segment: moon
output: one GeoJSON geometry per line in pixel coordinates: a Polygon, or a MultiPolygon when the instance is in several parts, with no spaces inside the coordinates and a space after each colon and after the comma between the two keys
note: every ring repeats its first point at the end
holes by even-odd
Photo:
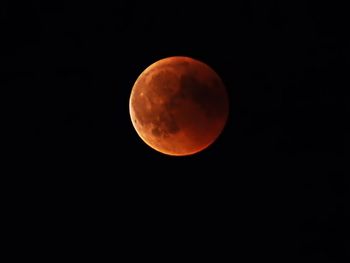
{"type": "Polygon", "coordinates": [[[222,80],[214,70],[203,62],[189,57],[175,56],[158,60],[145,69],[136,80],[132,88],[129,101],[129,113],[134,128],[143,141],[153,149],[166,155],[181,156],[191,155],[202,151],[215,142],[223,130],[228,119],[229,105],[227,90],[222,80]]]}

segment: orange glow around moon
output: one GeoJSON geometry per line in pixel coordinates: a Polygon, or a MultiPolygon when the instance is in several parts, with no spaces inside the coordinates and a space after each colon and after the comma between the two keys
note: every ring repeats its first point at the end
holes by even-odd
{"type": "Polygon", "coordinates": [[[223,82],[216,72],[203,62],[187,57],[167,57],[154,63],[144,70],[135,82],[130,95],[129,108],[131,120],[136,131],[143,141],[152,148],[162,153],[177,156],[191,155],[204,150],[216,140],[222,131],[227,121],[229,108],[228,96],[223,82]]]}

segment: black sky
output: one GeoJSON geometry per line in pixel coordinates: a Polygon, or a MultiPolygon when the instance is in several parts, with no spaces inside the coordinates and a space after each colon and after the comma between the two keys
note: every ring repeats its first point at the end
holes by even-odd
{"type": "MultiPolygon", "coordinates": [[[[348,86],[345,81],[349,57],[349,45],[345,9],[340,6],[280,1],[238,1],[234,3],[176,1],[159,3],[128,1],[117,1],[113,3],[60,1],[29,1],[22,7],[11,1],[0,3],[2,31],[6,46],[1,52],[6,87],[16,92],[26,106],[21,113],[26,121],[21,132],[30,143],[23,151],[26,177],[18,181],[24,185],[32,185],[35,190],[28,195],[38,201],[28,211],[35,217],[45,213],[47,225],[47,238],[55,237],[65,243],[71,242],[75,252],[86,255],[85,247],[104,248],[103,254],[118,260],[123,257],[161,258],[165,261],[176,258],[210,258],[217,262],[219,258],[277,260],[295,259],[299,262],[341,262],[346,252],[343,225],[345,221],[344,201],[346,185],[341,163],[345,142],[343,112],[348,109],[339,93],[348,86]],[[183,158],[172,158],[156,152],[143,143],[132,127],[128,109],[129,97],[134,81],[147,66],[159,59],[174,55],[185,55],[201,60],[216,70],[226,84],[230,98],[230,115],[226,128],[215,144],[199,154],[183,158]]],[[[29,204],[22,200],[24,210],[29,204]]]]}

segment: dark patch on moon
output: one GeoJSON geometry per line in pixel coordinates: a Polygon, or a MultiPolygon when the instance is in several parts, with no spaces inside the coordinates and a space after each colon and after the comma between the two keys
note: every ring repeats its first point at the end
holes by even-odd
{"type": "Polygon", "coordinates": [[[148,89],[155,92],[157,96],[158,97],[162,98],[166,98],[173,93],[174,93],[174,89],[178,84],[178,76],[172,72],[168,70],[162,70],[158,72],[155,72],[153,76],[151,78],[148,89]]]}
{"type": "Polygon", "coordinates": [[[159,128],[160,127],[156,127],[154,128],[153,128],[151,132],[152,132],[152,135],[156,137],[160,137],[162,133],[161,132],[159,128]]]}
{"type": "Polygon", "coordinates": [[[158,118],[156,117],[154,121],[151,123],[155,126],[152,130],[152,134],[157,137],[168,137],[169,135],[177,133],[180,129],[176,122],[176,121],[173,115],[168,111],[162,111],[157,114],[158,118]]]}
{"type": "Polygon", "coordinates": [[[215,118],[222,115],[224,111],[220,105],[224,104],[222,100],[223,96],[217,92],[217,87],[212,85],[220,85],[217,83],[204,83],[200,81],[194,76],[190,74],[183,74],[180,79],[180,89],[176,95],[173,99],[175,100],[179,98],[184,99],[188,99],[196,103],[209,118],[215,118]]]}

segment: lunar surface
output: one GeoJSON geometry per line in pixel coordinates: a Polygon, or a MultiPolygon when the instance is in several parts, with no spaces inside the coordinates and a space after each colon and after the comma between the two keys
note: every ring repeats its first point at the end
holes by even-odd
{"type": "Polygon", "coordinates": [[[192,58],[179,56],[162,59],[154,63],[144,70],[135,82],[130,95],[129,110],[132,123],[137,133],[145,143],[155,150],[168,155],[181,156],[195,154],[205,149],[219,137],[227,121],[229,108],[228,96],[223,82],[216,72],[206,64],[192,58]]]}

